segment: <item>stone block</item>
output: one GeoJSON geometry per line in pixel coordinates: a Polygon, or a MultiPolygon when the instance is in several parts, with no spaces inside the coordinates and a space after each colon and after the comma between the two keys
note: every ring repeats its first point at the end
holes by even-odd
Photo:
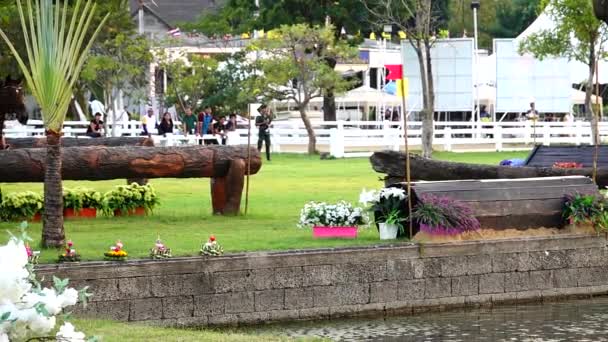
{"type": "Polygon", "coordinates": [[[569,268],[577,268],[603,266],[606,262],[606,248],[590,248],[588,249],[575,249],[566,251],[568,260],[567,263],[569,268]]]}
{"type": "Polygon", "coordinates": [[[210,315],[220,315],[225,313],[226,294],[210,294],[204,295],[194,296],[194,316],[199,317],[210,315]]]}
{"type": "Polygon", "coordinates": [[[378,282],[370,284],[370,303],[385,303],[397,300],[398,296],[398,281],[386,281],[384,282],[378,282]]]}
{"type": "Polygon", "coordinates": [[[584,286],[599,285],[608,284],[608,268],[604,267],[590,267],[586,268],[578,268],[578,286],[584,286]]]}
{"type": "Polygon", "coordinates": [[[275,286],[275,281],[274,270],[269,268],[264,269],[258,269],[252,270],[251,275],[253,286],[255,290],[262,290],[273,289],[275,286]]]}
{"type": "Polygon", "coordinates": [[[254,297],[253,292],[235,292],[226,294],[225,305],[225,314],[238,313],[246,313],[254,311],[254,297]]]}
{"type": "Polygon", "coordinates": [[[330,314],[329,307],[315,307],[311,308],[299,309],[299,318],[302,319],[314,319],[318,320],[330,318],[330,314]]]}
{"type": "Polygon", "coordinates": [[[213,287],[215,293],[240,292],[250,290],[253,286],[253,278],[250,271],[230,271],[226,272],[217,272],[213,273],[213,287]]]}
{"type": "Polygon", "coordinates": [[[512,272],[517,271],[520,263],[520,258],[519,253],[506,253],[502,254],[495,254],[491,256],[492,260],[492,272],[496,273],[503,272],[512,272]]]}
{"type": "Polygon", "coordinates": [[[425,279],[417,279],[415,280],[403,280],[398,282],[397,295],[397,300],[402,301],[408,300],[412,300],[424,298],[425,292],[425,279]]]}
{"type": "Polygon", "coordinates": [[[274,288],[290,288],[301,287],[303,283],[303,271],[302,267],[286,267],[284,268],[277,268],[274,270],[275,274],[275,281],[274,288]]]}
{"type": "Polygon", "coordinates": [[[200,317],[187,317],[177,318],[176,321],[175,326],[179,328],[180,327],[190,328],[195,327],[203,327],[208,325],[208,319],[205,315],[200,317]]]}
{"type": "Polygon", "coordinates": [[[492,294],[478,294],[480,295],[465,296],[464,301],[466,306],[476,306],[491,305],[492,301],[492,294]]]}
{"type": "Polygon", "coordinates": [[[481,254],[483,255],[472,255],[466,257],[467,275],[474,275],[487,274],[492,272],[492,260],[490,255],[481,254]]]}
{"type": "Polygon", "coordinates": [[[313,307],[313,288],[296,288],[294,289],[285,289],[285,309],[297,309],[308,308],[313,307]]]}
{"type": "Polygon", "coordinates": [[[162,298],[162,305],[163,319],[167,319],[189,317],[193,316],[194,305],[194,301],[192,296],[180,296],[178,297],[168,297],[162,298]]]}
{"type": "Polygon", "coordinates": [[[429,278],[425,280],[425,293],[424,298],[432,298],[451,297],[451,278],[429,278]]]}
{"type": "Polygon", "coordinates": [[[385,303],[384,304],[385,311],[387,315],[391,316],[398,315],[407,315],[411,314],[413,310],[412,303],[409,299],[408,301],[396,301],[385,303]]]}
{"type": "Polygon", "coordinates": [[[119,279],[118,283],[118,287],[121,299],[131,299],[148,298],[153,297],[151,279],[151,277],[134,277],[132,278],[123,278],[119,279]]]}
{"type": "Polygon", "coordinates": [[[505,292],[512,292],[527,291],[530,287],[530,280],[528,272],[513,272],[509,273],[505,273],[505,292]]]}
{"type": "Polygon", "coordinates": [[[518,303],[529,303],[538,302],[542,300],[541,290],[530,290],[528,291],[524,291],[516,292],[517,300],[518,303]]]}
{"type": "Polygon", "coordinates": [[[313,293],[313,307],[322,307],[327,306],[329,307],[341,305],[362,304],[369,302],[369,284],[346,284],[341,285],[318,287],[312,287],[313,293]]]}
{"type": "Polygon", "coordinates": [[[509,304],[513,304],[517,303],[517,292],[510,292],[506,293],[496,293],[491,295],[492,297],[492,302],[494,303],[509,304]]]}
{"type": "Polygon", "coordinates": [[[467,263],[468,256],[456,256],[450,257],[440,258],[441,262],[441,275],[444,277],[454,277],[466,275],[468,274],[469,265],[467,263]]]}
{"type": "Polygon", "coordinates": [[[353,264],[350,263],[333,265],[332,270],[332,284],[341,284],[364,283],[376,282],[385,280],[387,277],[387,264],[383,262],[381,263],[375,263],[353,264]]]}
{"type": "Polygon", "coordinates": [[[239,322],[239,320],[236,314],[219,314],[217,315],[210,315],[206,317],[207,322],[208,326],[237,326],[239,322]]]}
{"type": "Polygon", "coordinates": [[[405,280],[414,278],[414,272],[412,263],[412,259],[398,259],[394,260],[388,260],[386,265],[387,277],[388,280],[405,280]]]}
{"type": "Polygon", "coordinates": [[[121,300],[119,301],[107,301],[91,303],[94,305],[96,314],[95,313],[95,317],[100,318],[105,318],[113,320],[122,321],[128,321],[129,319],[130,308],[129,307],[130,303],[126,300],[121,300]]]}
{"type": "Polygon", "coordinates": [[[332,284],[332,265],[320,265],[316,266],[303,266],[303,287],[316,286],[324,286],[332,284]]]}
{"type": "Polygon", "coordinates": [[[578,270],[573,268],[567,268],[565,269],[557,269],[552,271],[553,273],[552,280],[553,278],[553,288],[565,288],[576,287],[578,283],[578,270]]]}
{"type": "Polygon", "coordinates": [[[518,264],[517,271],[520,272],[524,272],[532,270],[538,270],[542,269],[542,267],[538,258],[531,258],[529,252],[523,252],[521,253],[517,253],[517,257],[519,262],[518,264]]]}
{"type": "Polygon", "coordinates": [[[480,276],[479,281],[479,294],[486,294],[501,293],[505,292],[505,273],[491,273],[489,274],[485,274],[480,276]]]}
{"type": "Polygon", "coordinates": [[[568,253],[563,250],[546,250],[548,251],[532,252],[529,253],[532,263],[536,264],[537,259],[540,266],[540,268],[535,268],[530,270],[546,270],[564,268],[568,267],[569,259],[568,253]]]}
{"type": "Polygon", "coordinates": [[[285,293],[285,289],[277,289],[275,290],[256,291],[254,294],[254,307],[256,312],[265,311],[278,310],[282,310],[284,307],[285,293]]]}
{"type": "Polygon", "coordinates": [[[120,294],[118,288],[118,279],[96,279],[85,282],[88,287],[89,285],[89,292],[93,293],[92,298],[91,296],[90,301],[94,302],[99,301],[112,301],[116,300],[121,299],[120,294]]]}
{"type": "MultiPolygon", "coordinates": [[[[70,308],[73,315],[77,317],[86,317],[93,318],[96,316],[97,312],[97,303],[104,303],[102,302],[88,302],[86,306],[81,305],[81,302],[76,305],[70,308]]],[[[128,309],[128,303],[124,306],[127,306],[126,312],[128,313],[128,309]]],[[[127,318],[126,316],[125,320],[129,318],[127,313],[127,318]]],[[[74,287],[77,288],[81,288],[79,287],[74,287]]]]}
{"type": "MultiPolygon", "coordinates": [[[[379,313],[379,312],[383,314],[385,309],[384,304],[380,303],[375,303],[371,304],[344,305],[340,306],[332,307],[329,308],[330,318],[332,319],[344,317],[354,317],[359,316],[368,315],[372,313],[379,313]]],[[[378,315],[373,315],[376,317],[378,315]]]]}
{"type": "Polygon", "coordinates": [[[268,313],[269,317],[269,321],[294,321],[299,319],[299,310],[279,310],[269,311],[268,313]]]}
{"type": "Polygon", "coordinates": [[[269,313],[267,312],[252,312],[248,313],[241,313],[235,314],[236,317],[239,325],[241,324],[254,325],[258,325],[268,321],[269,319],[269,313]]]}
{"type": "Polygon", "coordinates": [[[163,311],[162,308],[162,300],[159,298],[149,298],[145,299],[136,299],[129,301],[129,321],[157,320],[161,319],[163,311]]]}
{"type": "Polygon", "coordinates": [[[441,276],[442,268],[441,262],[442,258],[423,258],[421,259],[412,259],[412,265],[414,272],[414,278],[417,279],[428,278],[433,277],[437,277],[441,276]]]}
{"type": "Polygon", "coordinates": [[[549,289],[553,287],[552,271],[548,270],[541,271],[530,271],[530,290],[538,289],[537,290],[549,289]]]}
{"type": "Polygon", "coordinates": [[[475,275],[473,276],[464,276],[451,278],[451,282],[452,296],[460,296],[475,295],[479,293],[479,276],[475,275]]]}

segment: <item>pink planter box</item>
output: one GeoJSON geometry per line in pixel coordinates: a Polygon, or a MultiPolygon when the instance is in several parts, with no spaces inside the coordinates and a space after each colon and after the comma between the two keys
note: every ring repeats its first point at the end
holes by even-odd
{"type": "Polygon", "coordinates": [[[315,226],[313,229],[313,238],[345,238],[352,239],[357,237],[357,231],[358,233],[357,227],[328,227],[315,226]]]}

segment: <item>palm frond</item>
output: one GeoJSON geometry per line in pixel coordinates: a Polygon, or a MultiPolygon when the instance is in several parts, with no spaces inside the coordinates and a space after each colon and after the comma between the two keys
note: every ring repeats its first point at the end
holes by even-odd
{"type": "Polygon", "coordinates": [[[21,0],[17,0],[18,7],[25,43],[26,56],[21,56],[1,28],[0,34],[12,52],[22,72],[29,87],[41,108],[45,128],[51,132],[60,133],[72,95],[72,88],[79,76],[91,46],[109,16],[108,12],[91,36],[87,36],[88,30],[96,11],[96,3],[89,1],[76,0],[71,18],[68,26],[68,0],[64,1],[62,6],[58,0],[54,5],[54,0],[25,0],[25,7],[21,0]]]}

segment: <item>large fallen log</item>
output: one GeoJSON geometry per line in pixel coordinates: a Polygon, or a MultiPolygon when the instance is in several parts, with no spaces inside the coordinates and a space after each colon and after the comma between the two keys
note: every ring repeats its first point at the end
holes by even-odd
{"type": "MultiPolygon", "coordinates": [[[[411,155],[410,160],[411,180],[439,181],[446,180],[491,179],[509,179],[543,177],[569,176],[578,175],[592,177],[592,168],[570,169],[565,169],[534,167],[509,167],[451,162],[434,160],[411,155]]],[[[405,154],[392,151],[375,152],[370,158],[373,169],[377,172],[386,174],[385,181],[387,185],[405,181],[405,154]]],[[[599,169],[597,176],[597,185],[601,187],[608,186],[608,169],[599,169]]]]}
{"type": "MultiPolygon", "coordinates": [[[[154,142],[153,139],[146,137],[118,137],[96,138],[73,138],[65,137],[60,140],[63,147],[75,147],[98,146],[116,147],[123,146],[154,146],[154,142]]],[[[26,137],[24,138],[6,138],[7,143],[11,149],[31,148],[46,147],[46,137],[26,137]]]]}
{"type": "MultiPolygon", "coordinates": [[[[212,178],[212,193],[215,214],[235,214],[239,212],[244,177],[246,173],[247,147],[241,146],[197,146],[175,147],[141,147],[137,146],[115,147],[96,146],[94,147],[67,147],[62,150],[62,176],[64,180],[106,180],[122,178],[192,178],[205,177],[212,178]]],[[[0,150],[0,182],[42,182],[44,178],[44,170],[46,149],[43,148],[0,150]]],[[[261,167],[261,161],[258,150],[251,147],[251,174],[257,173],[261,167]]]]}

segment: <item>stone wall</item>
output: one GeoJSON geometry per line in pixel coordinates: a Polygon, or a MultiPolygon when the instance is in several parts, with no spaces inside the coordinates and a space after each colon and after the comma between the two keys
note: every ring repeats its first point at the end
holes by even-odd
{"type": "Polygon", "coordinates": [[[52,274],[70,279],[75,286],[90,286],[94,295],[91,305],[78,313],[127,321],[144,321],[172,325],[208,325],[247,324],[274,321],[328,318],[363,315],[379,316],[467,306],[492,305],[497,303],[546,300],[560,297],[585,296],[608,293],[607,240],[602,237],[580,237],[572,236],[484,242],[464,242],[448,244],[407,245],[231,255],[223,257],[177,258],[164,261],[135,261],[123,263],[84,263],[77,265],[48,265],[38,267],[38,275],[48,277],[52,274]]]}

